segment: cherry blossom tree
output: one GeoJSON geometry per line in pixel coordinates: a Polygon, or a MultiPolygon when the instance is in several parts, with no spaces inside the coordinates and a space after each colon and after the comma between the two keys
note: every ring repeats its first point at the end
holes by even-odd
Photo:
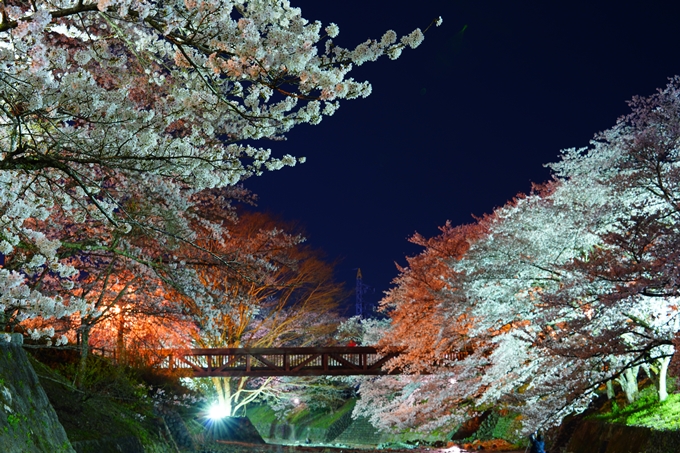
{"type": "MultiPolygon", "coordinates": [[[[390,406],[402,415],[402,419],[391,418],[396,427],[407,427],[416,421],[422,430],[445,426],[450,427],[481,408],[500,405],[523,412],[530,427],[534,420],[529,417],[529,408],[541,415],[558,412],[565,391],[547,392],[555,382],[577,382],[579,378],[572,368],[564,366],[566,359],[549,355],[537,343],[543,331],[539,294],[558,287],[561,276],[559,265],[573,257],[584,244],[583,226],[553,199],[563,188],[558,184],[551,184],[528,196],[521,196],[470,226],[444,230],[444,234],[423,243],[427,248],[418,258],[411,260],[384,301],[392,310],[393,326],[382,341],[386,344],[396,342],[407,349],[404,355],[390,364],[408,370],[435,374],[409,383],[410,391],[390,400],[390,406]],[[412,318],[425,320],[409,337],[403,334],[412,318]],[[438,263],[435,268],[425,260],[438,263]],[[457,249],[449,246],[458,242],[457,249]],[[429,280],[437,283],[424,285],[429,280]]],[[[378,380],[360,392],[372,394],[371,387],[381,384],[378,380]]],[[[371,405],[378,410],[385,409],[375,402],[371,405]]],[[[390,377],[392,385],[399,380],[390,377]]]]}
{"type": "MultiPolygon", "coordinates": [[[[568,151],[562,161],[552,166],[559,176],[573,182],[589,178],[602,194],[606,191],[611,220],[608,230],[600,234],[601,242],[586,255],[577,259],[569,268],[582,276],[577,280],[565,281],[561,291],[547,301],[554,305],[564,303],[566,297],[579,298],[581,304],[588,307],[588,323],[572,323],[567,326],[571,337],[577,336],[591,345],[586,351],[591,357],[606,351],[628,357],[625,372],[618,377],[631,400],[636,389],[638,367],[652,369],[659,391],[659,399],[665,399],[667,368],[674,351],[673,342],[678,332],[678,281],[675,263],[678,255],[678,143],[680,127],[680,80],[676,76],[665,89],[649,97],[636,97],[629,103],[633,112],[619,119],[615,127],[596,136],[590,150],[568,151]],[[591,328],[597,322],[600,328],[591,328]]],[[[563,343],[564,333],[556,338],[563,343]]]]}
{"type": "Polygon", "coordinates": [[[447,426],[472,411],[500,405],[522,414],[524,428],[530,431],[543,424],[559,423],[565,415],[585,409],[602,386],[612,393],[612,381],[618,382],[631,401],[636,395],[638,370],[644,370],[655,380],[661,401],[666,397],[666,372],[678,337],[677,233],[678,145],[680,93],[677,78],[654,96],[632,100],[632,113],[620,119],[614,128],[597,135],[588,149],[565,150],[561,161],[551,165],[556,179],[527,196],[521,196],[478,221],[462,248],[447,249],[450,232],[424,242],[425,251],[402,270],[383,305],[391,310],[392,326],[384,335],[383,345],[395,344],[406,349],[403,357],[391,364],[415,372],[432,372],[425,379],[382,377],[362,386],[363,407],[378,425],[402,428],[447,426]],[[406,336],[411,321],[416,329],[406,336]]]}
{"type": "MultiPolygon", "coordinates": [[[[60,259],[61,231],[49,221],[58,210],[76,225],[88,219],[98,222],[100,234],[87,247],[102,247],[149,265],[158,259],[129,243],[125,236],[135,229],[168,248],[197,243],[191,197],[202,190],[233,185],[244,178],[305,160],[288,155],[274,158],[270,150],[251,145],[257,139],[281,140],[292,127],[304,123],[315,124],[334,113],[341,100],[368,96],[371,84],[347,77],[352,68],[385,55],[396,59],[405,47],[416,48],[424,38],[420,28],[400,39],[390,30],[378,40],[369,40],[352,49],[335,45],[338,25],[307,21],[287,0],[212,0],[155,2],[144,0],[8,1],[1,6],[0,47],[0,252],[8,258],[0,273],[0,303],[4,311],[22,319],[40,314],[61,315],[84,309],[81,302],[43,293],[30,283],[31,276],[46,268],[65,281],[73,278],[78,269],[60,259]],[[139,201],[146,209],[135,209],[139,201]]],[[[170,251],[162,254],[166,273],[178,265],[170,251]]],[[[196,278],[186,274],[172,276],[176,284],[190,284],[196,278]]]]}
{"type": "MultiPolygon", "coordinates": [[[[240,263],[239,267],[225,266],[219,261],[209,263],[196,259],[197,251],[192,247],[187,248],[186,262],[188,266],[193,266],[212,303],[200,304],[188,299],[184,301],[186,317],[194,326],[194,344],[200,347],[216,347],[220,348],[306,346],[324,344],[335,330],[339,318],[336,312],[344,294],[342,286],[333,280],[333,267],[321,259],[319,253],[304,245],[302,235],[286,233],[285,224],[264,214],[250,213],[242,215],[229,229],[224,229],[223,237],[205,243],[199,239],[199,245],[213,254],[230,257],[233,262],[240,263]]],[[[221,406],[230,414],[237,412],[256,399],[281,393],[271,388],[282,381],[270,378],[260,379],[215,377],[211,380],[221,406]]],[[[221,209],[213,209],[216,216],[221,214],[221,209]]]]}

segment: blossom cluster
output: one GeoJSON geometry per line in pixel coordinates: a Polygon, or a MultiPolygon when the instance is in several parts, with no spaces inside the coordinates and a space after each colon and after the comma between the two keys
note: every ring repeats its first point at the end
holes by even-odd
{"type": "MultiPolygon", "coordinates": [[[[0,273],[0,308],[17,321],[36,316],[48,318],[89,311],[76,298],[56,295],[83,284],[70,257],[82,253],[111,253],[144,263],[159,263],[158,255],[172,256],[172,252],[150,252],[130,239],[131,235],[146,235],[160,248],[195,242],[197,236],[192,225],[211,223],[194,215],[192,198],[203,190],[231,186],[248,177],[303,162],[305,158],[288,155],[277,157],[268,149],[251,145],[255,139],[281,140],[296,124],[316,124],[339,109],[339,101],[369,95],[370,84],[347,77],[353,66],[397,51],[406,46],[415,47],[423,40],[419,29],[398,41],[393,31],[379,42],[364,43],[351,50],[339,48],[331,41],[339,35],[338,25],[308,21],[286,0],[170,0],[160,4],[151,0],[47,1],[18,1],[4,7],[0,31],[0,193],[0,251],[6,262],[0,273]]],[[[186,294],[197,295],[199,286],[178,262],[165,263],[166,278],[185,285],[186,294]]],[[[216,224],[208,229],[216,231],[222,227],[216,224]]]]}
{"type": "Polygon", "coordinates": [[[414,373],[434,373],[424,379],[386,377],[363,383],[357,408],[382,427],[433,429],[452,426],[480,409],[496,406],[521,415],[524,432],[559,423],[568,414],[584,411],[605,382],[612,398],[615,382],[631,402],[637,393],[638,372],[645,371],[657,384],[659,400],[665,400],[668,369],[680,331],[680,280],[676,270],[680,252],[680,217],[677,208],[680,197],[680,77],[653,96],[631,100],[632,113],[620,119],[613,128],[596,135],[589,148],[564,150],[560,161],[550,165],[555,173],[554,180],[512,200],[471,225],[443,227],[441,235],[430,239],[417,236],[412,240],[426,249],[411,259],[382,303],[393,322],[380,341],[384,348],[400,348],[405,352],[388,365],[414,373]]]}

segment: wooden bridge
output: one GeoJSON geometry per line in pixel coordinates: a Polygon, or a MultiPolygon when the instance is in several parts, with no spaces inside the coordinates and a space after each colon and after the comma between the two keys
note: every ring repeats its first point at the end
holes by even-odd
{"type": "Polygon", "coordinates": [[[380,375],[389,374],[381,368],[391,358],[395,357],[400,353],[381,354],[373,347],[289,347],[285,348],[225,348],[193,349],[182,351],[175,351],[162,362],[161,367],[172,370],[184,371],[190,377],[231,377],[248,376],[252,377],[273,376],[332,376],[355,375],[380,375]]]}

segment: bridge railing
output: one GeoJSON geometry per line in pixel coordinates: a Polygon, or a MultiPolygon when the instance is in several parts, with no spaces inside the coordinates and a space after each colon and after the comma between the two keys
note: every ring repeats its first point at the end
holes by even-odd
{"type": "Polygon", "coordinates": [[[290,348],[225,348],[193,349],[173,352],[161,363],[161,367],[173,370],[184,371],[194,377],[223,376],[309,376],[332,375],[373,375],[388,374],[382,369],[384,364],[399,353],[381,354],[373,347],[292,347],[290,348]]]}
{"type": "MultiPolygon", "coordinates": [[[[215,348],[172,350],[155,350],[154,355],[154,367],[172,370],[190,377],[237,376],[274,376],[371,375],[400,374],[405,371],[399,369],[383,370],[383,366],[391,359],[402,353],[398,350],[385,354],[372,347],[284,347],[282,348],[215,348]]],[[[441,354],[436,366],[445,368],[467,357],[470,352],[461,351],[441,354]]],[[[115,352],[93,347],[91,352],[117,360],[115,352]]],[[[422,375],[430,371],[420,371],[422,375]]]]}

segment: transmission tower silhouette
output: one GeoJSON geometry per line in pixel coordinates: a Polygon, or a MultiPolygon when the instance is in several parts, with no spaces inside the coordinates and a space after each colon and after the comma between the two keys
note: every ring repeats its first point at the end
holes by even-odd
{"type": "Polygon", "coordinates": [[[356,316],[363,317],[364,312],[364,308],[363,295],[369,290],[369,286],[364,284],[361,270],[359,267],[356,278],[356,288],[355,292],[356,300],[356,316]]]}

